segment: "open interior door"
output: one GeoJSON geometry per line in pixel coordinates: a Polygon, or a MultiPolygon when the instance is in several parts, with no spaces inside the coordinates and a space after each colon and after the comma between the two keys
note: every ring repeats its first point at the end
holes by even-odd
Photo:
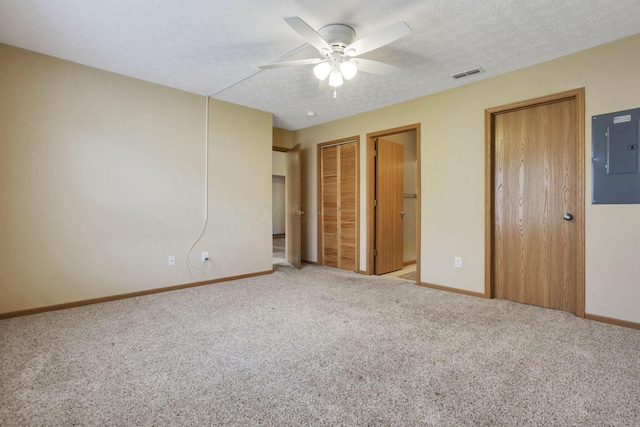
{"type": "Polygon", "coordinates": [[[404,165],[404,147],[400,144],[377,138],[376,143],[375,172],[375,238],[374,261],[374,274],[378,275],[402,269],[403,265],[403,215],[404,165]]]}
{"type": "Polygon", "coordinates": [[[299,143],[286,153],[286,176],[285,180],[286,186],[286,213],[285,237],[286,243],[285,254],[286,260],[297,268],[301,268],[301,220],[304,213],[301,209],[301,165],[300,158],[301,148],[299,143]]]}

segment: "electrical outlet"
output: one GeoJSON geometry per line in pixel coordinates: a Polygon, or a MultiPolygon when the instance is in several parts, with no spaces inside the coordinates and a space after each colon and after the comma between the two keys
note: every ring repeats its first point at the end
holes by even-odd
{"type": "Polygon", "coordinates": [[[203,263],[207,263],[205,262],[209,261],[208,253],[207,251],[203,251],[201,254],[201,262],[203,263]]]}
{"type": "Polygon", "coordinates": [[[457,268],[462,268],[462,257],[455,257],[454,260],[454,267],[457,268]]]}
{"type": "Polygon", "coordinates": [[[171,255],[169,256],[168,257],[168,265],[170,266],[174,266],[175,264],[175,256],[171,255]]]}

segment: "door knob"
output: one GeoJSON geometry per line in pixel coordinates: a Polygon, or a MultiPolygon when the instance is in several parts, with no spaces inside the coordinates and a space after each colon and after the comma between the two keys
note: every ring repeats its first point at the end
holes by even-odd
{"type": "Polygon", "coordinates": [[[400,213],[402,218],[403,217],[404,217],[406,213],[403,209],[400,213]]]}
{"type": "Polygon", "coordinates": [[[567,221],[571,221],[573,219],[573,215],[569,213],[567,213],[563,215],[563,219],[567,221]]]}

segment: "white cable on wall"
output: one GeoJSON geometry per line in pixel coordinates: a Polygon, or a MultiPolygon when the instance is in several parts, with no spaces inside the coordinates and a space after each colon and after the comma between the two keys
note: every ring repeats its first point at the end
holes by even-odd
{"type": "Polygon", "coordinates": [[[197,271],[203,273],[209,270],[211,266],[211,261],[207,259],[205,268],[201,269],[193,265],[190,260],[190,256],[192,251],[204,234],[206,230],[208,222],[208,182],[209,160],[209,99],[211,95],[207,95],[205,98],[205,163],[205,170],[204,177],[205,175],[204,194],[204,212],[203,210],[204,222],[203,227],[198,237],[193,243],[187,253],[187,262],[188,266],[197,271]]]}
{"type": "MultiPolygon", "coordinates": [[[[189,267],[201,273],[208,271],[211,266],[211,261],[207,259],[205,269],[199,269],[190,262],[190,257],[191,253],[204,234],[206,230],[208,222],[208,182],[209,160],[208,151],[209,153],[209,99],[215,95],[247,79],[263,69],[258,68],[210,94],[205,96],[205,175],[204,198],[204,224],[202,230],[197,238],[191,246],[187,254],[187,263],[189,267]]],[[[293,54],[308,46],[308,42],[297,47],[282,55],[270,63],[279,62],[293,54]]]]}
{"type": "Polygon", "coordinates": [[[205,225],[208,220],[208,182],[209,158],[208,154],[209,148],[209,102],[210,94],[205,97],[205,179],[204,206],[204,217],[205,225]]]}

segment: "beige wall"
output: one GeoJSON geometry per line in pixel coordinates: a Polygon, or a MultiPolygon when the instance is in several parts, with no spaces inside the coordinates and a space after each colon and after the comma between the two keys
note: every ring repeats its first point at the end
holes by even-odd
{"type": "Polygon", "coordinates": [[[205,98],[0,44],[0,313],[3,313],[261,271],[271,270],[271,174],[272,114],[211,100],[210,118],[209,221],[206,233],[197,245],[192,260],[197,264],[200,250],[208,250],[213,260],[212,268],[204,274],[190,272],[186,264],[186,252],[202,230],[204,205],[205,98]],[[176,256],[176,266],[167,266],[167,256],[176,256]]]}
{"type": "Polygon", "coordinates": [[[273,127],[273,146],[276,147],[290,149],[288,148],[293,148],[294,144],[294,133],[289,130],[273,127]]]}
{"type": "MultiPolygon", "coordinates": [[[[211,135],[209,194],[210,220],[203,242],[199,246],[213,256],[213,269],[202,280],[219,277],[226,277],[272,269],[272,155],[272,114],[220,101],[212,101],[210,130],[211,135]]],[[[201,257],[196,253],[196,261],[201,257]]]]}
{"type": "Polygon", "coordinates": [[[278,151],[272,151],[272,215],[273,217],[272,234],[285,234],[285,223],[286,219],[285,215],[286,191],[285,179],[286,171],[286,153],[278,151]]]}
{"type": "MultiPolygon", "coordinates": [[[[295,133],[296,143],[302,143],[303,172],[304,210],[312,214],[307,216],[303,233],[303,258],[317,261],[316,244],[317,207],[316,202],[316,144],[358,134],[366,142],[365,134],[421,122],[421,164],[422,216],[421,281],[480,293],[484,292],[484,109],[582,87],[586,89],[585,169],[586,213],[586,313],[640,323],[640,292],[639,279],[640,205],[590,205],[591,164],[591,119],[593,115],[640,107],[640,85],[637,75],[640,64],[640,35],[628,38],[565,57],[444,92],[340,120],[300,130],[295,133]],[[464,268],[456,270],[453,266],[454,255],[463,257],[464,268]]],[[[361,252],[360,269],[365,270],[366,173],[365,142],[361,146],[361,252]]]]}
{"type": "Polygon", "coordinates": [[[272,231],[273,235],[285,234],[286,230],[286,192],[285,177],[278,175],[272,175],[272,200],[273,212],[272,231]]]}
{"type": "Polygon", "coordinates": [[[286,153],[277,151],[272,151],[272,175],[282,176],[286,176],[286,153]]]}

